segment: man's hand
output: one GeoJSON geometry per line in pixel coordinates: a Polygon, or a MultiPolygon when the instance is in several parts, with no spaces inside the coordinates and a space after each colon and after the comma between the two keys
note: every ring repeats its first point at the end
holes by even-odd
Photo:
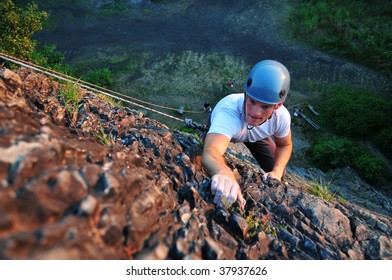
{"type": "Polygon", "coordinates": [[[240,188],[231,169],[226,164],[223,156],[231,140],[225,135],[213,133],[208,133],[204,142],[204,147],[202,157],[202,163],[205,170],[211,177],[212,180],[211,185],[211,192],[215,195],[214,202],[219,205],[223,205],[224,204],[222,200],[224,198],[229,205],[233,204],[236,200],[240,203],[240,207],[243,211],[246,202],[242,195],[240,188]]]}
{"type": "Polygon", "coordinates": [[[274,178],[272,179],[276,179],[280,181],[281,181],[282,176],[282,172],[276,171],[273,171],[266,173],[262,175],[262,179],[265,184],[268,180],[274,178]]]}
{"type": "Polygon", "coordinates": [[[211,188],[211,192],[215,195],[214,199],[214,203],[218,205],[223,205],[222,199],[224,198],[230,205],[237,201],[239,202],[241,210],[244,210],[245,204],[246,202],[242,195],[241,189],[235,179],[233,179],[229,176],[220,174],[217,174],[212,177],[211,188]]]}

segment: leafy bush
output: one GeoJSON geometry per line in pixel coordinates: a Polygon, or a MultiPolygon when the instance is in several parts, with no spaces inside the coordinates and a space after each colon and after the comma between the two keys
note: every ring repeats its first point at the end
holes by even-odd
{"type": "Polygon", "coordinates": [[[56,50],[56,45],[53,44],[49,45],[44,45],[38,44],[32,55],[32,61],[37,64],[44,67],[53,69],[53,70],[64,73],[68,74],[72,74],[72,70],[68,65],[64,64],[63,63],[64,59],[64,55],[63,53],[56,50]]]}
{"type": "Polygon", "coordinates": [[[325,171],[339,167],[350,166],[356,170],[364,180],[370,183],[378,182],[385,174],[385,164],[383,160],[370,152],[364,147],[346,138],[328,137],[319,140],[314,146],[312,152],[312,160],[317,167],[325,171]]]}
{"type": "Polygon", "coordinates": [[[385,165],[382,159],[370,153],[371,152],[364,151],[363,153],[355,158],[353,163],[354,167],[358,172],[363,179],[370,183],[377,183],[385,174],[385,165]]]}
{"type": "Polygon", "coordinates": [[[95,84],[95,85],[107,88],[111,88],[111,87],[113,83],[113,75],[110,69],[108,68],[101,68],[103,69],[92,70],[88,71],[86,77],[85,75],[85,80],[90,83],[95,84]]]}
{"type": "Polygon", "coordinates": [[[42,29],[42,24],[47,17],[47,12],[39,11],[37,4],[29,4],[23,8],[18,7],[10,0],[0,1],[0,28],[1,32],[0,41],[0,51],[1,51],[24,60],[30,61],[32,60],[33,52],[36,46],[36,41],[32,40],[31,38],[34,33],[42,29]]]}
{"type": "Polygon", "coordinates": [[[115,0],[117,1],[107,3],[102,5],[99,9],[101,14],[110,16],[111,15],[121,15],[122,12],[128,8],[128,2],[124,0],[115,0]]]}
{"type": "Polygon", "coordinates": [[[352,160],[358,153],[360,149],[355,143],[348,139],[345,138],[327,137],[316,142],[312,150],[312,161],[320,168],[324,170],[351,165],[352,160]]]}
{"type": "Polygon", "coordinates": [[[378,133],[374,135],[373,141],[378,148],[388,157],[392,160],[392,144],[391,146],[392,140],[392,126],[390,125],[389,127],[381,129],[378,133]]]}
{"type": "Polygon", "coordinates": [[[336,134],[356,139],[369,140],[374,142],[377,147],[388,155],[391,155],[390,141],[392,137],[392,124],[390,121],[392,118],[392,104],[391,100],[362,90],[345,88],[346,87],[333,87],[327,90],[326,95],[319,103],[318,107],[321,114],[320,118],[320,122],[336,134]]]}

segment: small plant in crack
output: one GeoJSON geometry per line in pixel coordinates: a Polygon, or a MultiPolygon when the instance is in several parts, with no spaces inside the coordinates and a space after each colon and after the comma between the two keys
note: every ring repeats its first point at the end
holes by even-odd
{"type": "Polygon", "coordinates": [[[229,215],[233,215],[233,212],[236,212],[244,218],[248,226],[247,233],[245,237],[245,241],[251,241],[256,237],[259,232],[264,232],[268,234],[272,234],[276,238],[278,238],[277,233],[277,227],[283,227],[276,222],[272,214],[269,211],[267,214],[263,214],[261,211],[251,210],[243,210],[239,207],[238,203],[234,203],[230,204],[226,199],[222,199],[222,203],[226,210],[229,215]]]}
{"type": "Polygon", "coordinates": [[[112,129],[108,134],[107,132],[104,127],[103,128],[102,122],[98,121],[100,123],[96,126],[88,126],[86,129],[86,130],[90,135],[94,137],[101,143],[105,145],[110,146],[115,139],[113,135],[110,133],[114,130],[112,129]]]}
{"type": "Polygon", "coordinates": [[[74,116],[77,112],[79,108],[81,105],[80,103],[83,97],[81,93],[79,92],[79,88],[77,82],[73,83],[68,82],[64,84],[63,85],[59,94],[60,97],[64,103],[64,105],[69,116],[74,116]]]}
{"type": "Polygon", "coordinates": [[[332,191],[330,187],[331,183],[332,183],[332,179],[327,182],[321,178],[318,180],[311,174],[313,178],[312,182],[311,180],[311,185],[307,188],[310,193],[317,196],[321,198],[328,203],[338,198],[337,193],[332,191]]]}
{"type": "Polygon", "coordinates": [[[101,99],[106,102],[114,106],[123,107],[123,106],[122,102],[117,100],[113,97],[100,93],[95,94],[101,99]]]}
{"type": "Polygon", "coordinates": [[[113,140],[111,134],[109,133],[105,133],[105,129],[103,127],[101,121],[99,124],[99,128],[98,132],[95,132],[94,134],[97,139],[103,144],[109,146],[113,140]]]}

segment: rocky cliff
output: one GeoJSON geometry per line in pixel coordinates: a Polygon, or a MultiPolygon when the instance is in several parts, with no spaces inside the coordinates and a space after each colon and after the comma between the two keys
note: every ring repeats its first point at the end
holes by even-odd
{"type": "MultiPolygon", "coordinates": [[[[290,166],[286,182],[271,181],[265,184],[261,181],[258,166],[245,156],[229,151],[226,156],[227,163],[234,169],[247,201],[246,210],[242,212],[235,207],[224,209],[215,207],[210,190],[210,180],[200,165],[201,143],[193,136],[174,131],[134,110],[112,106],[89,91],[80,89],[81,99],[76,110],[72,114],[60,94],[62,86],[49,78],[26,69],[20,69],[15,72],[1,68],[0,75],[0,259],[392,259],[392,222],[390,205],[380,198],[381,211],[372,211],[349,200],[335,199],[328,203],[322,199],[309,193],[308,187],[313,179],[325,176],[322,172],[313,170],[316,175],[306,176],[309,171],[290,166]]],[[[357,179],[350,177],[351,184],[357,179]]]]}

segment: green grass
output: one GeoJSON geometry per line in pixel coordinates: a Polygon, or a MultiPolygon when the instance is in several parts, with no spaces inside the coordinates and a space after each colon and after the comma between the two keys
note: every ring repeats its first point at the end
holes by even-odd
{"type": "Polygon", "coordinates": [[[332,182],[332,178],[330,181],[326,182],[324,179],[320,178],[319,180],[313,177],[315,176],[311,175],[313,178],[312,182],[311,180],[311,185],[307,188],[309,192],[310,193],[314,195],[319,197],[325,201],[329,203],[334,200],[338,198],[337,194],[331,190],[330,186],[332,182]]]}
{"type": "Polygon", "coordinates": [[[79,92],[79,88],[77,83],[73,83],[67,82],[62,85],[59,95],[62,100],[63,100],[66,110],[69,115],[69,116],[73,116],[78,110],[80,105],[80,102],[83,97],[79,92]]]}
{"type": "Polygon", "coordinates": [[[119,0],[121,1],[116,1],[112,3],[103,4],[99,9],[99,14],[102,16],[118,16],[123,15],[125,11],[129,10],[130,6],[123,0],[119,0]]]}
{"type": "Polygon", "coordinates": [[[94,133],[93,131],[93,135],[98,139],[98,141],[107,146],[109,146],[111,143],[112,139],[109,132],[109,134],[106,134],[104,129],[101,122],[100,124],[99,122],[99,130],[96,132],[94,133]]]}
{"type": "Polygon", "coordinates": [[[121,101],[118,100],[114,98],[107,95],[100,93],[95,94],[101,99],[106,102],[111,104],[112,106],[117,107],[124,107],[121,101]]]}
{"type": "Polygon", "coordinates": [[[306,41],[320,49],[342,57],[348,58],[357,63],[368,66],[392,78],[392,2],[388,1],[361,1],[339,0],[307,1],[301,0],[298,8],[296,8],[290,18],[294,33],[299,38],[306,41]]]}
{"type": "MultiPolygon", "coordinates": [[[[83,57],[73,62],[74,72],[83,79],[89,69],[98,69],[103,65],[113,71],[113,89],[121,93],[142,101],[158,105],[152,108],[182,119],[190,118],[199,123],[206,122],[209,113],[203,110],[203,105],[207,101],[214,105],[227,94],[235,92],[242,92],[242,81],[252,65],[245,64],[244,60],[226,55],[214,53],[209,54],[187,51],[176,53],[159,54],[150,52],[137,52],[130,47],[127,51],[116,48],[100,49],[94,57],[83,57]],[[228,82],[233,79],[239,82],[232,88],[228,87],[228,82]],[[181,106],[185,107],[185,114],[178,114],[177,109],[181,106]]],[[[149,112],[148,117],[158,120],[175,129],[181,127],[182,123],[157,114],[149,112]]],[[[136,107],[133,109],[140,110],[136,107]]]]}
{"type": "MultiPolygon", "coordinates": [[[[200,123],[208,117],[208,113],[203,111],[204,102],[208,101],[213,105],[230,92],[241,92],[242,88],[242,83],[237,84],[235,88],[230,88],[227,84],[229,80],[234,79],[238,81],[242,81],[250,66],[245,64],[245,62],[236,58],[220,54],[207,54],[188,51],[180,53],[170,53],[157,59],[151,63],[144,63],[145,67],[140,69],[139,75],[134,75],[124,72],[117,80],[118,90],[121,92],[139,99],[164,106],[174,108],[174,110],[164,110],[164,112],[176,115],[177,108],[182,106],[188,111],[195,111],[200,112],[191,115],[179,116],[182,118],[191,118],[200,123]]],[[[157,116],[158,120],[165,122],[168,121],[157,116]]]]}

